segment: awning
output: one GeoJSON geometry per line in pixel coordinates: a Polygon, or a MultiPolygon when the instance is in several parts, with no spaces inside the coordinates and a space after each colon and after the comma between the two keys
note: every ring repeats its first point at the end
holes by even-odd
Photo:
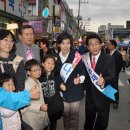
{"type": "Polygon", "coordinates": [[[2,10],[0,10],[0,16],[3,17],[4,17],[8,19],[13,20],[17,22],[25,22],[29,21],[25,19],[17,16],[9,13],[2,10]]]}

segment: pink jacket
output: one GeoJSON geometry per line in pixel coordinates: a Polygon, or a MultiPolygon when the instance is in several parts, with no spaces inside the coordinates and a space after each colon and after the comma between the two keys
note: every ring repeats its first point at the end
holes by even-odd
{"type": "Polygon", "coordinates": [[[2,116],[3,130],[21,130],[21,123],[20,116],[18,111],[15,111],[3,108],[0,107],[1,116],[2,116]]]}

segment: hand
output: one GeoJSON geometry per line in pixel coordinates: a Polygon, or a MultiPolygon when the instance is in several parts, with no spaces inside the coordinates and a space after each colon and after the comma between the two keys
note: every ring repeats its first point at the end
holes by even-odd
{"type": "Polygon", "coordinates": [[[84,91],[84,96],[86,96],[86,92],[87,93],[85,89],[84,91]]]}
{"type": "Polygon", "coordinates": [[[97,83],[99,86],[103,86],[105,82],[104,77],[103,79],[102,74],[100,74],[98,80],[97,79],[97,83]]]}
{"type": "Polygon", "coordinates": [[[40,98],[40,93],[39,89],[35,86],[31,88],[30,93],[31,99],[34,99],[35,100],[40,98]]]}
{"type": "Polygon", "coordinates": [[[80,78],[79,73],[75,79],[74,77],[74,84],[77,85],[80,83],[80,78]]]}
{"type": "Polygon", "coordinates": [[[62,91],[66,91],[66,86],[62,83],[60,86],[60,88],[62,91]]]}
{"type": "Polygon", "coordinates": [[[45,112],[46,112],[48,108],[47,104],[42,104],[40,107],[40,111],[45,112]]]}

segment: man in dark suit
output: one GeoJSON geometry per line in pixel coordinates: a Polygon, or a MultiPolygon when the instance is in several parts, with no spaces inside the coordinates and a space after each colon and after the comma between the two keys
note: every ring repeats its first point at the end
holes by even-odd
{"type": "MultiPolygon", "coordinates": [[[[110,100],[103,94],[97,89],[91,80],[89,75],[87,71],[86,72],[86,80],[85,84],[86,88],[86,92],[85,109],[85,121],[84,130],[106,130],[108,125],[109,118],[110,104],[110,100]]],[[[96,64],[94,68],[93,67],[93,65],[91,65],[94,71],[99,75],[99,77],[97,81],[97,84],[102,88],[106,87],[106,85],[111,84],[114,78],[115,72],[115,65],[114,58],[112,57],[108,54],[102,51],[101,50],[101,40],[99,36],[95,34],[91,34],[93,35],[89,35],[86,41],[89,52],[90,59],[90,63],[92,64],[92,61],[95,57],[95,62],[96,64]]]]}
{"type": "Polygon", "coordinates": [[[28,60],[33,59],[37,59],[40,63],[40,50],[38,46],[34,44],[34,31],[32,27],[33,26],[28,25],[24,25],[20,28],[19,29],[19,40],[20,40],[16,45],[16,51],[17,55],[21,56],[22,57],[23,57],[25,62],[28,60]]]}
{"type": "Polygon", "coordinates": [[[114,79],[112,83],[112,85],[117,91],[116,96],[115,94],[116,102],[113,103],[113,109],[117,109],[118,108],[119,100],[119,91],[118,86],[119,74],[123,66],[123,61],[122,56],[119,51],[116,50],[116,48],[117,44],[115,40],[110,40],[108,44],[108,48],[110,52],[110,55],[114,57],[115,61],[115,75],[114,79]]]}

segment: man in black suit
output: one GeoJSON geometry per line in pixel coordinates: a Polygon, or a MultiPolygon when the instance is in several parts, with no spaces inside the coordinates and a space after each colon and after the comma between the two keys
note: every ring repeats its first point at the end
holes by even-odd
{"type": "MultiPolygon", "coordinates": [[[[110,100],[103,94],[98,90],[92,82],[87,71],[86,72],[86,80],[85,84],[86,88],[86,92],[85,109],[85,121],[84,130],[106,130],[108,125],[109,118],[110,104],[110,100]]],[[[115,65],[114,58],[112,57],[108,54],[102,51],[101,50],[101,40],[99,36],[95,34],[91,34],[93,35],[89,35],[86,41],[89,52],[90,51],[89,55],[90,57],[90,61],[92,64],[92,59],[95,58],[96,65],[94,70],[94,67],[93,69],[99,76],[97,83],[101,88],[103,88],[107,86],[105,85],[111,84],[114,78],[115,72],[115,65]]]]}
{"type": "Polygon", "coordinates": [[[116,50],[116,48],[117,44],[115,40],[109,40],[108,46],[109,52],[110,50],[110,55],[114,57],[115,61],[115,75],[114,79],[112,83],[112,86],[118,91],[115,96],[116,100],[117,101],[113,103],[113,109],[117,109],[118,108],[119,100],[119,91],[118,86],[119,74],[123,66],[123,61],[122,56],[119,51],[116,50]]]}

